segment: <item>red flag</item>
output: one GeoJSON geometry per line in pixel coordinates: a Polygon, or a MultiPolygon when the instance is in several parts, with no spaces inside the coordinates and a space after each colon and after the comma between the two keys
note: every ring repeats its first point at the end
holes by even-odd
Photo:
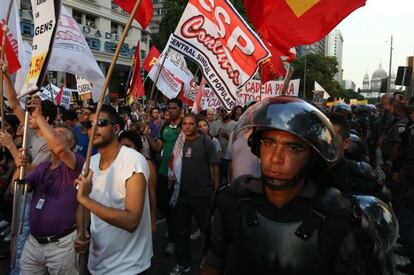
{"type": "Polygon", "coordinates": [[[62,97],[63,93],[63,86],[61,87],[60,88],[55,98],[55,104],[58,106],[62,105],[61,104],[62,97]]]}
{"type": "MultiPolygon", "coordinates": [[[[16,52],[13,48],[8,37],[10,33],[7,30],[6,34],[5,55],[8,65],[8,73],[11,74],[15,73],[16,71],[20,69],[21,66],[19,61],[18,58],[17,48],[16,47],[16,52]]],[[[3,35],[3,24],[4,22],[3,19],[1,23],[0,21],[0,45],[3,35]]],[[[1,50],[0,48],[0,52],[1,54],[1,50]]]]}
{"type": "Polygon", "coordinates": [[[356,9],[365,5],[366,0],[263,0],[244,0],[247,16],[263,39],[281,52],[283,56],[289,56],[289,49],[296,46],[312,44],[320,40],[325,36],[348,15],[356,9]]]}
{"type": "Polygon", "coordinates": [[[196,98],[193,105],[192,110],[193,113],[197,114],[202,111],[201,101],[203,94],[206,83],[206,81],[204,77],[203,77],[199,86],[198,92],[197,93],[196,98]]]}
{"type": "MultiPolygon", "coordinates": [[[[151,21],[153,16],[153,8],[152,1],[150,0],[142,0],[139,7],[137,12],[134,18],[137,20],[143,29],[146,29],[151,21]]],[[[135,4],[137,0],[115,0],[113,1],[129,14],[131,13],[135,4]]]]}
{"type": "Polygon", "coordinates": [[[146,58],[143,63],[143,68],[146,72],[150,72],[153,66],[157,61],[160,55],[160,53],[156,47],[154,46],[152,46],[146,58]]]}
{"type": "Polygon", "coordinates": [[[142,79],[141,77],[140,62],[140,46],[138,41],[138,43],[135,52],[135,53],[132,66],[134,67],[133,72],[131,83],[129,91],[129,95],[134,99],[145,95],[145,92],[142,79]]]}

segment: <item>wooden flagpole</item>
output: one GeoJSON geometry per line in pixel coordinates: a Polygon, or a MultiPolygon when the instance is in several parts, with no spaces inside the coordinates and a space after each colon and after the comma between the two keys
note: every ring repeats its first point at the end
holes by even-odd
{"type": "Polygon", "coordinates": [[[288,68],[286,74],[283,84],[282,90],[281,91],[281,95],[284,96],[286,95],[286,91],[287,91],[289,87],[290,81],[292,77],[294,69],[290,64],[288,64],[288,68]]]}
{"type": "MultiPolygon", "coordinates": [[[[13,1],[14,0],[10,0],[5,18],[4,23],[2,26],[2,30],[3,32],[1,40],[1,60],[5,62],[5,53],[6,37],[8,28],[8,24],[11,12],[13,1]]],[[[4,93],[3,88],[4,78],[4,74],[7,71],[3,71],[3,68],[1,68],[0,77],[0,115],[2,120],[1,123],[1,132],[4,132],[4,93]]]]}
{"type": "Polygon", "coordinates": [[[153,83],[151,90],[149,101],[149,105],[146,112],[146,119],[149,117],[152,106],[150,105],[154,104],[152,102],[155,90],[156,85],[158,81],[162,69],[170,51],[170,48],[167,48],[167,50],[158,70],[157,69],[156,77],[153,83]]]}
{"type": "MultiPolygon", "coordinates": [[[[138,10],[142,0],[137,0],[127,22],[115,52],[107,73],[103,86],[102,85],[100,96],[95,114],[95,118],[98,119],[100,114],[104,99],[107,88],[121,50],[122,45],[132,24],[134,18],[138,10]]],[[[97,128],[97,124],[94,122],[89,139],[87,153],[84,168],[82,172],[84,176],[88,175],[90,167],[90,163],[92,152],[94,135],[95,135],[97,128]]],[[[80,239],[85,241],[86,229],[90,219],[90,213],[83,206],[79,205],[80,209],[81,219],[81,224],[77,227],[81,229],[80,235],[80,239]]],[[[82,275],[87,275],[86,264],[86,251],[79,255],[79,273],[82,275]]]]}

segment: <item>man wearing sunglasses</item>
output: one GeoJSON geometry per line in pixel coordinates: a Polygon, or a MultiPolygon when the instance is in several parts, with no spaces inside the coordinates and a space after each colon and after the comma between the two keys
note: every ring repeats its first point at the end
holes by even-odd
{"type": "MultiPolygon", "coordinates": [[[[92,117],[87,126],[90,130],[95,122],[97,126],[97,131],[93,138],[93,145],[98,149],[98,153],[91,158],[90,169],[87,177],[80,175],[75,182],[79,189],[77,195],[78,202],[91,212],[90,239],[88,269],[93,274],[140,274],[150,267],[152,254],[152,247],[151,224],[148,191],[149,168],[146,160],[141,154],[134,150],[120,145],[118,138],[122,123],[114,108],[108,105],[103,105],[99,118],[92,117]]],[[[77,251],[85,251],[89,244],[89,240],[81,241],[79,235],[74,244],[77,251]]],[[[76,217],[80,221],[80,214],[76,217]]]]}

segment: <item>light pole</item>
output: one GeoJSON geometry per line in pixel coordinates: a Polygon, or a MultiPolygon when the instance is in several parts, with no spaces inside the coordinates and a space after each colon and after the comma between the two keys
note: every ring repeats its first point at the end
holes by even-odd
{"type": "Polygon", "coordinates": [[[393,44],[393,37],[391,34],[390,49],[390,54],[389,65],[389,69],[387,85],[387,92],[390,92],[391,84],[391,76],[392,60],[393,44]]]}
{"type": "Polygon", "coordinates": [[[307,57],[306,46],[304,46],[304,72],[303,89],[303,98],[306,99],[306,85],[307,69],[307,57]]]}

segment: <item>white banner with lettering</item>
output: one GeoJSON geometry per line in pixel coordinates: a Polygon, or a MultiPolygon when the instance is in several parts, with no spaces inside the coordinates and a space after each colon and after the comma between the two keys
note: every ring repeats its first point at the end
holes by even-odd
{"type": "MultiPolygon", "coordinates": [[[[283,86],[283,81],[270,81],[265,84],[261,85],[259,80],[249,80],[246,84],[242,89],[238,91],[237,105],[244,106],[248,104],[253,101],[259,101],[265,98],[275,96],[281,96],[281,90],[283,86]]],[[[216,108],[223,107],[220,100],[217,97],[211,88],[206,87],[203,92],[201,102],[201,106],[203,110],[211,108],[216,108]]],[[[285,95],[288,96],[298,96],[299,89],[300,85],[300,79],[295,79],[290,81],[288,89],[285,95]]]]}

